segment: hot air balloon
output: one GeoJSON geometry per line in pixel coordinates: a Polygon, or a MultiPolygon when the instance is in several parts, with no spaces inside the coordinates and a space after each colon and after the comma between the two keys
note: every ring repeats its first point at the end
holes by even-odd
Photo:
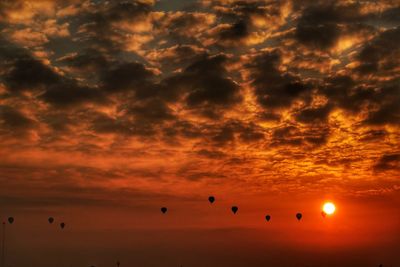
{"type": "Polygon", "coordinates": [[[238,210],[238,207],[236,206],[232,206],[232,208],[231,209],[234,214],[236,214],[238,210]]]}
{"type": "Polygon", "coordinates": [[[121,266],[120,265],[120,262],[118,260],[117,262],[117,267],[121,266]]]}
{"type": "Polygon", "coordinates": [[[166,207],[162,207],[161,210],[161,211],[164,215],[167,211],[167,208],[166,207]]]}
{"type": "Polygon", "coordinates": [[[300,221],[302,218],[302,214],[301,213],[297,213],[296,216],[296,218],[300,221]]]}
{"type": "Polygon", "coordinates": [[[215,197],[213,196],[209,196],[209,198],[208,199],[211,204],[214,203],[215,199],[215,197]]]}
{"type": "Polygon", "coordinates": [[[327,214],[327,212],[326,214],[323,210],[321,213],[322,217],[324,217],[325,218],[327,214]]]}
{"type": "Polygon", "coordinates": [[[8,220],[9,223],[12,224],[14,223],[14,218],[13,217],[9,217],[8,220]]]}
{"type": "Polygon", "coordinates": [[[271,217],[270,215],[266,215],[265,219],[268,221],[270,221],[271,217]]]}
{"type": "Polygon", "coordinates": [[[65,227],[65,223],[64,222],[60,223],[61,230],[62,229],[66,228],[65,227]]]}
{"type": "Polygon", "coordinates": [[[53,217],[49,217],[48,220],[48,221],[51,225],[54,221],[54,218],[53,217]]]}

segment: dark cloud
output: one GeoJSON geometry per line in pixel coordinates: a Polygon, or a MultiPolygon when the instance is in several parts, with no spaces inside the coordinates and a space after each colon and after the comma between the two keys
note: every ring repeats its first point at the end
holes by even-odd
{"type": "Polygon", "coordinates": [[[327,143],[330,133],[329,127],[325,126],[317,126],[311,127],[304,129],[291,125],[278,128],[273,131],[271,145],[272,147],[277,146],[314,146],[318,147],[327,143]]]}
{"type": "Polygon", "coordinates": [[[384,140],[388,135],[388,132],[385,130],[369,130],[362,134],[362,135],[360,138],[360,140],[365,142],[376,141],[384,140]]]}
{"type": "Polygon", "coordinates": [[[75,125],[80,122],[75,121],[71,115],[62,110],[60,111],[51,111],[48,113],[43,114],[39,114],[38,119],[39,120],[44,123],[59,134],[62,133],[70,133],[70,129],[69,126],[74,125],[75,125]]]}
{"type": "Polygon", "coordinates": [[[376,111],[370,113],[367,118],[364,122],[365,124],[374,125],[383,125],[388,124],[399,125],[400,123],[400,109],[398,103],[400,102],[396,101],[398,102],[394,102],[387,104],[385,104],[382,106],[376,111]]]}
{"type": "Polygon", "coordinates": [[[182,136],[183,137],[189,139],[195,139],[199,138],[204,137],[204,127],[201,125],[194,122],[187,121],[181,120],[176,120],[172,125],[168,127],[168,126],[164,128],[165,134],[170,137],[182,136]]]}
{"type": "Polygon", "coordinates": [[[12,132],[13,131],[17,132],[24,131],[31,129],[34,125],[34,121],[33,120],[29,118],[18,110],[12,107],[3,105],[0,105],[0,129],[7,129],[7,130],[12,132]]]}
{"type": "MultiPolygon", "coordinates": [[[[116,117],[111,117],[108,115],[100,113],[95,115],[91,122],[91,129],[97,133],[102,134],[115,134],[137,136],[148,138],[152,138],[159,133],[160,133],[167,122],[175,121],[176,117],[172,109],[163,100],[156,98],[151,98],[147,100],[143,100],[131,103],[127,103],[121,110],[121,114],[116,117]]],[[[174,131],[169,130],[169,134],[174,137],[179,134],[173,129],[174,131]]],[[[164,134],[167,135],[168,131],[164,128],[164,134]]]]}
{"type": "Polygon", "coordinates": [[[6,44],[8,60],[6,64],[6,70],[2,79],[6,85],[6,89],[12,93],[18,93],[26,91],[31,91],[40,92],[38,98],[43,100],[48,103],[60,107],[74,106],[84,103],[105,103],[106,101],[101,91],[85,86],[79,85],[77,81],[72,78],[63,75],[43,62],[35,58],[24,49],[16,47],[11,48],[6,44]]]}
{"type": "Polygon", "coordinates": [[[360,65],[356,69],[359,73],[364,74],[369,74],[380,75],[389,73],[396,75],[396,72],[394,72],[400,65],[400,49],[398,45],[400,41],[400,27],[398,27],[393,29],[389,29],[381,33],[375,38],[365,45],[361,51],[358,56],[358,60],[360,61],[360,65]]]}
{"type": "Polygon", "coordinates": [[[152,96],[156,93],[154,90],[155,88],[151,80],[154,79],[154,75],[150,70],[146,69],[144,65],[136,62],[131,62],[129,63],[124,63],[114,67],[104,73],[102,78],[104,85],[105,90],[109,92],[134,91],[136,94],[136,98],[147,98],[152,96]]]}
{"type": "Polygon", "coordinates": [[[356,4],[342,5],[327,0],[327,3],[308,6],[304,9],[296,27],[295,38],[301,43],[312,48],[327,49],[334,46],[342,33],[346,31],[344,25],[352,27],[354,24],[361,23],[365,18],[360,14],[359,5],[356,4]]]}
{"type": "Polygon", "coordinates": [[[280,114],[269,112],[264,112],[257,114],[257,118],[262,121],[280,121],[281,117],[280,114]]]}
{"type": "Polygon", "coordinates": [[[224,152],[223,152],[216,150],[212,150],[202,149],[196,152],[200,156],[212,159],[221,159],[227,156],[226,155],[224,152]]]}
{"type": "Polygon", "coordinates": [[[173,39],[179,43],[183,42],[188,43],[200,44],[199,40],[194,36],[198,34],[202,31],[207,30],[214,22],[212,15],[208,13],[194,12],[181,12],[179,13],[171,14],[171,16],[167,16],[167,20],[163,22],[158,23],[156,22],[157,27],[162,28],[166,28],[169,37],[173,39]]]}
{"type": "Polygon", "coordinates": [[[61,63],[78,70],[81,72],[83,71],[87,72],[91,72],[92,75],[94,71],[95,72],[101,72],[110,67],[111,62],[100,50],[94,49],[85,49],[85,50],[75,54],[62,57],[58,61],[61,63]]]}
{"type": "Polygon", "coordinates": [[[56,85],[50,86],[44,93],[39,96],[39,98],[52,105],[59,107],[73,107],[77,105],[88,103],[92,103],[103,104],[107,102],[104,96],[101,91],[89,87],[77,85],[75,82],[69,81],[65,81],[64,83],[60,83],[56,85]]]}
{"type": "Polygon", "coordinates": [[[329,105],[319,107],[315,108],[305,108],[295,115],[296,120],[303,123],[325,122],[326,122],[327,119],[332,109],[333,108],[329,105]]]}
{"type": "Polygon", "coordinates": [[[375,171],[381,171],[396,170],[400,170],[400,154],[383,154],[378,161],[373,167],[375,171]]]}
{"type": "Polygon", "coordinates": [[[395,7],[389,8],[385,10],[380,14],[379,15],[379,19],[389,24],[397,26],[400,24],[400,7],[399,6],[395,7]]]}
{"type": "Polygon", "coordinates": [[[246,123],[239,120],[234,120],[232,121],[228,121],[221,125],[214,125],[213,127],[209,127],[207,132],[205,134],[209,135],[212,143],[221,146],[230,145],[234,145],[236,142],[245,144],[254,143],[261,141],[265,138],[264,130],[256,124],[252,123],[246,123]]]}
{"type": "Polygon", "coordinates": [[[383,125],[387,124],[398,125],[400,124],[400,105],[398,104],[400,101],[400,87],[396,79],[393,84],[389,84],[384,86],[377,91],[375,97],[372,101],[376,102],[379,106],[373,110],[369,112],[368,117],[364,121],[365,124],[372,125],[383,125]]]}
{"type": "Polygon", "coordinates": [[[241,127],[239,137],[242,142],[247,143],[255,142],[263,140],[265,137],[263,128],[262,128],[257,125],[253,123],[249,123],[251,124],[244,125],[241,127]]]}
{"type": "Polygon", "coordinates": [[[127,109],[128,113],[133,115],[136,121],[143,123],[147,122],[156,123],[162,122],[162,121],[174,119],[173,110],[161,99],[154,98],[146,101],[145,100],[138,102],[132,105],[127,109]]]}
{"type": "Polygon", "coordinates": [[[247,22],[243,20],[240,20],[231,25],[230,26],[230,27],[223,30],[219,33],[219,36],[222,41],[230,40],[234,41],[238,41],[243,39],[247,37],[250,33],[247,22]]]}
{"type": "Polygon", "coordinates": [[[113,118],[105,114],[99,113],[94,116],[92,123],[92,128],[91,128],[94,132],[102,134],[107,134],[111,133],[128,135],[133,134],[132,123],[126,120],[126,118],[122,117],[117,118],[113,118]]]}
{"type": "Polygon", "coordinates": [[[176,98],[180,92],[184,97],[184,99],[189,108],[194,108],[202,110],[201,115],[212,114],[211,117],[215,114],[215,110],[231,107],[231,106],[240,102],[241,100],[240,91],[240,87],[229,77],[224,65],[227,61],[227,57],[222,55],[211,57],[206,57],[194,63],[188,67],[180,74],[170,77],[164,81],[164,85],[166,88],[165,92],[169,93],[168,98],[172,97],[176,98]]]}
{"type": "Polygon", "coordinates": [[[330,104],[345,110],[353,112],[359,112],[362,108],[368,101],[372,101],[376,96],[375,89],[370,87],[364,88],[351,77],[346,75],[336,75],[338,76],[329,77],[325,79],[325,83],[321,89],[321,93],[326,96],[329,100],[330,104]]]}
{"type": "Polygon", "coordinates": [[[272,144],[273,146],[282,145],[292,145],[297,146],[303,144],[303,141],[301,136],[299,136],[299,129],[298,129],[294,126],[284,126],[286,127],[279,128],[275,130],[274,129],[273,136],[272,134],[273,140],[272,144]]]}
{"type": "Polygon", "coordinates": [[[177,45],[164,49],[151,51],[147,56],[151,62],[155,62],[157,64],[161,64],[162,68],[164,69],[164,73],[170,73],[179,69],[184,68],[188,66],[194,62],[198,61],[207,56],[207,50],[198,46],[192,45],[177,45]]]}
{"type": "Polygon", "coordinates": [[[279,108],[289,108],[294,100],[301,99],[305,100],[308,98],[311,91],[310,85],[304,82],[288,73],[282,73],[279,69],[281,62],[281,53],[276,49],[275,51],[265,53],[257,57],[249,67],[253,79],[252,83],[257,100],[263,107],[272,109],[279,108]]]}
{"type": "Polygon", "coordinates": [[[281,7],[280,3],[273,3],[265,1],[233,1],[224,3],[218,2],[215,4],[214,8],[216,12],[220,17],[221,21],[224,25],[218,32],[216,38],[218,41],[215,45],[225,48],[240,48],[241,45],[246,45],[246,41],[250,40],[252,35],[257,36],[262,42],[262,38],[260,34],[263,27],[259,25],[254,21],[263,21],[264,24],[270,24],[272,29],[278,22],[281,15],[281,7]]]}
{"type": "Polygon", "coordinates": [[[226,145],[233,142],[235,139],[235,128],[231,125],[227,124],[218,129],[216,133],[212,136],[212,140],[215,144],[222,145],[226,145]]]}
{"type": "Polygon", "coordinates": [[[40,61],[30,57],[24,57],[22,58],[18,58],[10,68],[9,72],[4,76],[4,80],[7,86],[10,91],[26,91],[36,89],[44,89],[48,86],[58,83],[62,78],[49,67],[45,65],[40,61]]]}
{"type": "Polygon", "coordinates": [[[138,1],[114,1],[110,2],[101,2],[91,5],[90,9],[79,17],[79,23],[80,27],[79,34],[79,42],[85,45],[87,48],[98,49],[112,53],[120,53],[123,46],[123,42],[128,34],[123,32],[124,31],[115,28],[114,23],[123,22],[128,22],[132,23],[137,22],[141,22],[145,19],[152,9],[152,5],[150,4],[138,1]]]}

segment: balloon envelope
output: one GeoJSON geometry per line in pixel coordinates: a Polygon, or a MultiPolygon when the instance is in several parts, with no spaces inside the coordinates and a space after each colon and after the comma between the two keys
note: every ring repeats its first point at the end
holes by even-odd
{"type": "Polygon", "coordinates": [[[322,217],[324,217],[325,218],[327,214],[327,212],[326,214],[323,210],[321,213],[322,217]]]}
{"type": "Polygon", "coordinates": [[[215,199],[215,197],[214,196],[210,196],[208,199],[211,204],[214,203],[215,199]]]}
{"type": "Polygon", "coordinates": [[[267,221],[270,221],[271,217],[270,215],[266,215],[266,217],[265,217],[267,221]]]}
{"type": "Polygon", "coordinates": [[[48,220],[48,221],[51,225],[54,221],[54,218],[53,217],[49,217],[48,220]]]}
{"type": "Polygon", "coordinates": [[[296,216],[296,218],[300,221],[302,218],[302,214],[301,213],[297,213],[296,216]]]}
{"type": "Polygon", "coordinates": [[[61,230],[62,229],[66,228],[65,227],[65,223],[60,223],[61,230]]]}
{"type": "Polygon", "coordinates": [[[11,225],[14,221],[14,218],[13,217],[9,217],[8,220],[8,221],[11,225]]]}
{"type": "Polygon", "coordinates": [[[165,214],[167,212],[167,208],[166,207],[162,207],[161,210],[161,212],[165,214]]]}
{"type": "Polygon", "coordinates": [[[237,210],[238,212],[238,207],[237,206],[233,206],[231,209],[234,214],[236,214],[237,210]]]}

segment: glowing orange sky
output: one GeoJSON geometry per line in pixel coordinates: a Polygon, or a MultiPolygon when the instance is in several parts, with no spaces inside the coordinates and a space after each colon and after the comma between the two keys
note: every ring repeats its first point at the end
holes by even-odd
{"type": "Polygon", "coordinates": [[[394,251],[400,250],[400,82],[400,7],[396,1],[342,1],[192,0],[188,1],[146,0],[113,1],[91,0],[6,0],[0,3],[0,215],[3,220],[9,216],[17,218],[11,232],[9,261],[15,265],[54,266],[57,255],[42,262],[34,256],[51,251],[65,258],[74,251],[71,263],[109,265],[113,256],[101,252],[106,250],[132,264],[139,263],[144,266],[178,265],[191,266],[294,266],[357,266],[400,265],[394,251]],[[49,234],[47,224],[41,224],[50,215],[67,222],[70,239],[62,240],[58,232],[49,234]],[[328,199],[338,207],[336,213],[328,218],[321,217],[321,206],[328,199]],[[299,224],[293,216],[300,211],[305,216],[299,224]],[[234,217],[229,210],[232,205],[240,206],[234,217]],[[159,210],[162,205],[170,209],[164,217],[159,210]],[[207,200],[210,194],[217,198],[211,207],[207,200]],[[238,250],[243,252],[243,257],[232,261],[238,250]],[[91,246],[84,255],[75,251],[91,246]],[[273,217],[269,223],[264,222],[266,213],[273,217]],[[152,259],[151,248],[160,259],[152,259]],[[27,225],[33,225],[35,230],[29,231],[27,225]],[[361,254],[371,255],[360,259],[361,254]]]}

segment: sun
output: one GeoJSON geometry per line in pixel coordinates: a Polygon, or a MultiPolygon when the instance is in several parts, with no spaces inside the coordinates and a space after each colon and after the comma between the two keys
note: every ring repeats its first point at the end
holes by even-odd
{"type": "Polygon", "coordinates": [[[336,209],[335,205],[331,202],[326,202],[323,206],[323,212],[328,215],[332,215],[335,211],[336,209]]]}

